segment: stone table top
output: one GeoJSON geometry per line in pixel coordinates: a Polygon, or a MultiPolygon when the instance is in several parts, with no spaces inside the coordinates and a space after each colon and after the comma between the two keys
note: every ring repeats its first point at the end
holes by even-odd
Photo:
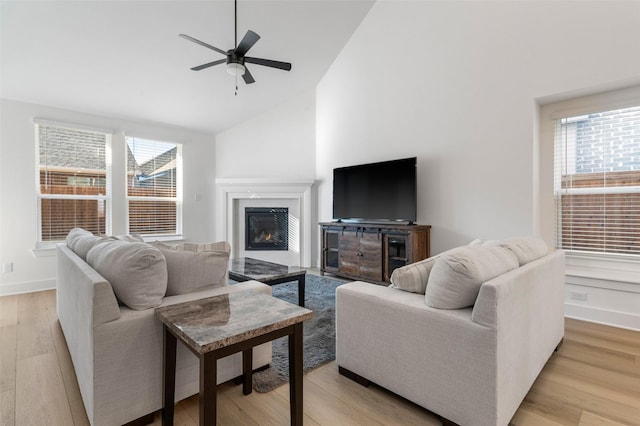
{"type": "Polygon", "coordinates": [[[270,280],[277,280],[289,277],[294,277],[302,274],[306,274],[306,270],[296,266],[289,266],[270,262],[251,258],[237,258],[229,260],[229,272],[243,277],[247,279],[251,279],[259,281],[270,280]]]}
{"type": "Polygon", "coordinates": [[[196,352],[202,354],[301,322],[312,317],[313,311],[268,295],[254,291],[242,291],[156,308],[154,313],[159,319],[196,352]]]}

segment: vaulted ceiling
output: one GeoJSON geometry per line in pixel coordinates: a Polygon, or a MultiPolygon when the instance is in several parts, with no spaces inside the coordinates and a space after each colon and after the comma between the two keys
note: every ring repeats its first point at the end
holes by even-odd
{"type": "Polygon", "coordinates": [[[373,0],[238,0],[238,41],[249,28],[261,36],[248,56],[291,62],[293,66],[290,72],[254,65],[249,68],[257,83],[249,85],[238,79],[238,94],[234,96],[235,82],[222,65],[195,72],[191,67],[223,58],[219,53],[178,37],[182,32],[224,50],[234,47],[234,2],[229,0],[201,1],[93,1],[23,1],[1,0],[0,97],[95,114],[168,124],[214,133],[221,131],[314,88],[373,4],[373,0]]]}

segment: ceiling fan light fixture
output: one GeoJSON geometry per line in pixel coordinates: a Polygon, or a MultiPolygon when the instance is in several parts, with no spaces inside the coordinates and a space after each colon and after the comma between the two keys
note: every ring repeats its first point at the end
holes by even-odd
{"type": "Polygon", "coordinates": [[[227,73],[233,76],[243,76],[245,73],[245,69],[244,65],[237,63],[228,63],[227,66],[227,73]]]}

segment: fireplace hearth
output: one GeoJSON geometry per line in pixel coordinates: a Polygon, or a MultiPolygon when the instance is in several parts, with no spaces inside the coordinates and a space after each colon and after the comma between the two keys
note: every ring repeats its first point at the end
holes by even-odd
{"type": "Polygon", "coordinates": [[[245,207],[245,250],[249,251],[256,250],[284,251],[288,251],[288,208],[270,207],[263,208],[249,207],[245,207]]]}

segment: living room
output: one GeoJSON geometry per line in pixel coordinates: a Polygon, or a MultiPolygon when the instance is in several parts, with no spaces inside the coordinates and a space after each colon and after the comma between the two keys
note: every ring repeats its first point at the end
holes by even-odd
{"type": "MultiPolygon", "coordinates": [[[[436,254],[473,240],[539,234],[552,246],[554,241],[548,186],[549,155],[544,139],[545,105],[561,109],[564,101],[607,92],[614,97],[639,99],[640,59],[634,53],[640,33],[638,2],[479,2],[377,1],[363,12],[360,21],[317,82],[268,109],[228,128],[213,132],[173,125],[169,117],[145,118],[67,108],[64,100],[38,101],[8,96],[5,85],[7,63],[3,53],[3,90],[1,112],[1,174],[0,261],[2,268],[0,295],[7,295],[55,288],[56,258],[51,251],[35,250],[37,218],[33,118],[112,130],[114,155],[124,156],[124,134],[138,134],[150,138],[183,143],[184,184],[182,237],[189,241],[217,241],[226,237],[216,201],[216,180],[251,179],[269,181],[306,179],[314,181],[312,223],[332,220],[332,170],[337,167],[416,156],[418,160],[418,223],[431,225],[431,252],[436,254]]],[[[565,307],[569,316],[630,329],[640,329],[640,293],[636,262],[604,275],[587,276],[582,265],[574,265],[575,276],[567,276],[565,307]],[[570,299],[571,292],[586,294],[586,300],[570,299]]],[[[126,203],[114,197],[112,234],[125,234],[126,203]]],[[[319,266],[319,231],[314,226],[310,243],[310,266],[319,266]]],[[[5,43],[5,25],[12,2],[3,2],[3,52],[5,43]]],[[[223,94],[233,99],[232,81],[219,78],[230,86],[223,94]]],[[[149,111],[154,112],[153,103],[174,102],[150,97],[149,111]]],[[[256,82],[269,86],[273,73],[256,82]]],[[[187,103],[175,102],[176,109],[189,109],[187,103]]],[[[173,64],[187,70],[194,62],[173,64]]],[[[86,84],[102,85],[106,82],[97,79],[86,84]]],[[[286,86],[285,73],[277,80],[286,86]]],[[[240,83],[238,97],[246,95],[240,83]]]]}

